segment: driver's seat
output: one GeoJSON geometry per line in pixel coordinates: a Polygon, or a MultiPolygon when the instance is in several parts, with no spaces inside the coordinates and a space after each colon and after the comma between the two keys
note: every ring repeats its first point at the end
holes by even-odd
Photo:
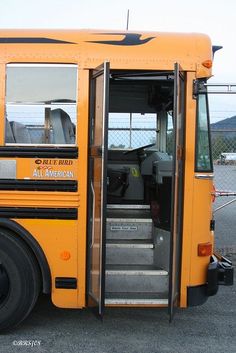
{"type": "Polygon", "coordinates": [[[108,177],[107,192],[107,202],[110,204],[143,204],[144,198],[144,188],[143,179],[140,172],[140,168],[138,160],[136,153],[125,154],[123,148],[122,150],[116,149],[108,149],[108,169],[107,173],[108,177]]]}

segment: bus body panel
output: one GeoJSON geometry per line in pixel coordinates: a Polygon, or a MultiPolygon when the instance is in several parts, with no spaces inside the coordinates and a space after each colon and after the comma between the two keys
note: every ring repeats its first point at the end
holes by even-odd
{"type": "Polygon", "coordinates": [[[75,31],[71,30],[65,31],[36,31],[5,31],[1,30],[0,33],[1,40],[0,45],[3,48],[1,58],[1,62],[45,62],[78,63],[81,68],[87,68],[91,69],[96,67],[106,60],[110,62],[111,68],[120,69],[134,69],[172,70],[175,62],[180,62],[184,71],[196,71],[196,77],[209,77],[212,71],[201,64],[207,60],[212,60],[212,51],[209,37],[203,34],[163,33],[141,33],[106,31],[75,31]]]}
{"type": "Polygon", "coordinates": [[[187,306],[187,287],[200,285],[206,282],[207,269],[209,262],[209,256],[203,257],[198,257],[198,243],[213,243],[213,233],[210,229],[210,222],[212,218],[212,202],[211,195],[213,188],[213,180],[206,180],[196,179],[194,170],[195,168],[195,148],[196,114],[196,99],[193,98],[192,89],[192,83],[195,78],[195,73],[187,73],[186,108],[187,114],[185,140],[185,179],[184,202],[183,239],[182,255],[181,300],[180,305],[184,307],[187,306]]]}
{"type": "Polygon", "coordinates": [[[77,308],[85,306],[84,289],[84,270],[85,252],[83,238],[78,236],[78,220],[37,220],[37,222],[33,219],[25,219],[23,220],[15,220],[31,233],[37,240],[46,255],[48,263],[50,268],[52,281],[52,292],[51,294],[53,303],[59,307],[77,308]],[[69,278],[77,278],[77,289],[71,289],[55,288],[55,281],[56,277],[69,278]]]}
{"type": "Polygon", "coordinates": [[[185,307],[187,306],[187,287],[189,284],[189,280],[191,268],[190,264],[192,260],[190,254],[191,250],[192,234],[192,219],[193,189],[194,167],[195,145],[195,130],[196,118],[195,120],[196,112],[196,101],[193,97],[192,92],[192,83],[195,78],[195,73],[187,72],[186,85],[186,110],[187,114],[185,124],[186,124],[185,131],[185,151],[184,155],[185,161],[185,172],[184,189],[183,212],[183,227],[182,250],[182,258],[181,281],[181,287],[180,306],[185,307]],[[188,236],[183,236],[186,234],[188,236]]]}
{"type": "Polygon", "coordinates": [[[211,206],[212,198],[211,194],[213,189],[213,184],[212,180],[200,180],[195,177],[194,180],[193,192],[194,192],[193,202],[192,217],[192,239],[191,260],[192,258],[190,281],[189,286],[196,286],[206,282],[207,269],[209,262],[209,256],[198,256],[198,244],[203,243],[211,243],[213,246],[213,233],[210,229],[210,222],[212,218],[212,213],[211,206]]]}

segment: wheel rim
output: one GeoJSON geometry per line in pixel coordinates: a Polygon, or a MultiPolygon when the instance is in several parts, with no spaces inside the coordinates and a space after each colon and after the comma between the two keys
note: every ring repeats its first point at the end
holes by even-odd
{"type": "Polygon", "coordinates": [[[1,263],[0,266],[0,305],[2,305],[8,296],[10,287],[9,279],[6,271],[3,265],[1,263]]]}

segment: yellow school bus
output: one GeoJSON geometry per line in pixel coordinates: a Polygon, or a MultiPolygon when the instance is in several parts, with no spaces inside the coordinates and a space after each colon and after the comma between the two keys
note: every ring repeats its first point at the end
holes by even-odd
{"type": "Polygon", "coordinates": [[[212,74],[213,49],[209,37],[201,34],[153,33],[80,30],[1,30],[0,39],[0,329],[4,330],[19,324],[32,310],[40,292],[50,294],[53,303],[59,308],[76,308],[95,307],[101,317],[106,307],[167,307],[171,321],[176,307],[184,308],[202,304],[208,297],[216,293],[219,284],[232,285],[233,269],[229,260],[214,254],[214,220],[212,214],[213,170],[209,129],[209,110],[205,83],[212,74]]]}

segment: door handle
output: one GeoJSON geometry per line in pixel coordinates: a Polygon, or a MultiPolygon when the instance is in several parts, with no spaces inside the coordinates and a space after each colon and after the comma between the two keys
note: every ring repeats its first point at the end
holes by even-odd
{"type": "Polygon", "coordinates": [[[213,180],[214,178],[214,174],[195,174],[195,178],[198,179],[209,180],[213,180]]]}

